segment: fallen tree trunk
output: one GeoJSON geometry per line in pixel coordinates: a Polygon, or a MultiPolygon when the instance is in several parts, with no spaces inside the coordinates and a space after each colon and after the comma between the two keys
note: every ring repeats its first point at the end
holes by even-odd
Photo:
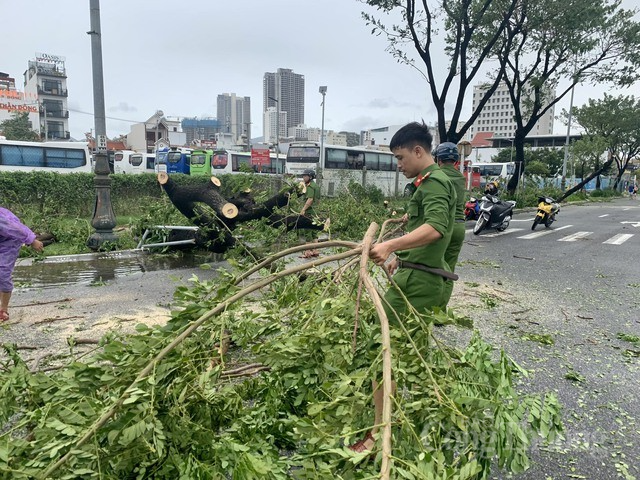
{"type": "Polygon", "coordinates": [[[170,234],[169,241],[195,239],[195,245],[217,253],[222,253],[235,245],[235,239],[231,233],[239,223],[268,217],[270,224],[275,226],[286,225],[287,229],[298,228],[322,229],[310,220],[306,222],[294,221],[287,217],[274,214],[275,209],[288,206],[291,194],[296,190],[280,192],[258,205],[248,191],[243,192],[236,196],[228,199],[222,196],[219,190],[221,183],[217,177],[213,176],[207,184],[197,185],[179,185],[165,173],[158,173],[158,181],[175,207],[195,225],[199,227],[198,232],[184,231],[175,231],[170,234]],[[202,205],[208,206],[213,212],[207,210],[202,205]]]}

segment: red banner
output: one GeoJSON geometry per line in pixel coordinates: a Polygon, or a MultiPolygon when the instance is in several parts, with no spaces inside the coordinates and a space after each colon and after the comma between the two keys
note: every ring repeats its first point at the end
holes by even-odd
{"type": "Polygon", "coordinates": [[[251,164],[259,166],[266,166],[270,165],[270,151],[267,149],[251,149],[251,164]]]}

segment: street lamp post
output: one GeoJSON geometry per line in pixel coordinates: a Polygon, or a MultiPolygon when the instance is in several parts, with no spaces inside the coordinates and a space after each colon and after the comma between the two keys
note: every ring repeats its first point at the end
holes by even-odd
{"type": "MultiPolygon", "coordinates": [[[[320,160],[318,164],[318,170],[322,169],[323,162],[324,156],[324,131],[325,109],[325,99],[327,90],[327,86],[319,86],[319,92],[322,96],[322,113],[321,126],[320,149],[320,160]]],[[[316,172],[316,177],[320,182],[321,180],[319,172],[316,172]]]]}
{"type": "Polygon", "coordinates": [[[117,237],[113,232],[116,223],[110,197],[111,185],[110,172],[108,163],[103,73],[99,0],[90,0],[90,17],[91,29],[88,33],[91,37],[94,108],[94,114],[96,135],[94,156],[95,160],[95,174],[94,181],[96,197],[91,225],[95,228],[95,232],[88,239],[87,246],[93,250],[97,250],[106,242],[117,242],[117,237]]]}

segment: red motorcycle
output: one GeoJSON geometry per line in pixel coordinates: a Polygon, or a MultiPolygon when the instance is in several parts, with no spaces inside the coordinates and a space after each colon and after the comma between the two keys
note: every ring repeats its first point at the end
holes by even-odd
{"type": "Polygon", "coordinates": [[[465,203],[465,207],[464,212],[466,222],[467,221],[472,220],[476,221],[479,217],[480,211],[480,206],[478,200],[474,197],[470,197],[470,199],[465,203]]]}

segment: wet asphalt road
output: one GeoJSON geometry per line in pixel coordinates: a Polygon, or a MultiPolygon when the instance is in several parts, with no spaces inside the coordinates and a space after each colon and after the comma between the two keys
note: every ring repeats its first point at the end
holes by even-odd
{"type": "Polygon", "coordinates": [[[472,290],[473,282],[490,284],[506,293],[496,307],[475,311],[472,315],[484,337],[496,346],[501,346],[522,366],[533,373],[523,386],[528,391],[556,391],[564,408],[565,440],[553,446],[534,445],[532,468],[515,478],[532,479],[587,478],[592,479],[640,478],[640,407],[639,390],[640,342],[629,342],[618,337],[622,334],[633,335],[640,341],[640,271],[637,260],[640,249],[640,202],[627,199],[619,199],[613,202],[562,207],[557,223],[550,230],[538,226],[534,236],[531,228],[534,212],[516,214],[509,228],[501,235],[492,230],[476,236],[468,232],[461,256],[460,277],[462,290],[472,290]],[[548,345],[522,338],[528,335],[547,335],[555,344],[548,345]]]}

